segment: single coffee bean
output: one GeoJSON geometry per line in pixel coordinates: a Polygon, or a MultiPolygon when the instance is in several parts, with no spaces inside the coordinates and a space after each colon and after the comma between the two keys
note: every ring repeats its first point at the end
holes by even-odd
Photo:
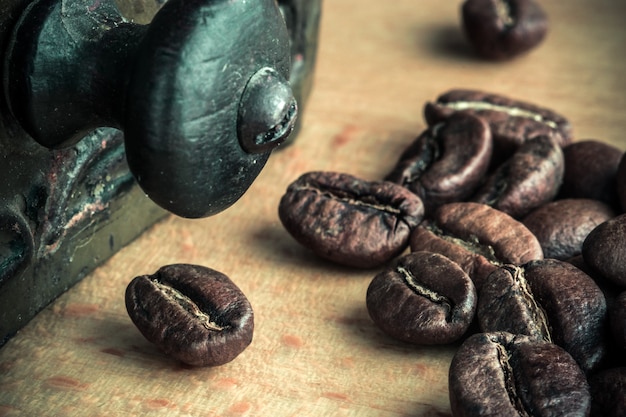
{"type": "Polygon", "coordinates": [[[617,195],[620,207],[622,212],[626,212],[626,154],[625,152],[620,161],[616,175],[616,179],[617,195]]]}
{"type": "Polygon", "coordinates": [[[617,215],[611,206],[606,203],[596,200],[581,198],[572,198],[552,201],[534,210],[522,219],[522,223],[536,236],[542,247],[545,258],[552,258],[562,260],[567,260],[581,254],[583,242],[587,236],[595,227],[617,215]]]}
{"type": "Polygon", "coordinates": [[[468,114],[458,113],[446,120],[427,129],[403,152],[393,170],[386,176],[386,180],[403,185],[420,197],[424,204],[426,213],[431,212],[442,204],[463,200],[470,196],[486,173],[491,159],[492,147],[491,133],[486,122],[479,118],[468,114]]]}
{"type": "Polygon", "coordinates": [[[461,15],[463,28],[467,38],[479,55],[485,58],[495,60],[504,60],[512,58],[527,52],[536,47],[543,41],[548,31],[548,17],[538,2],[531,0],[467,0],[462,4],[461,15]]]}
{"type": "Polygon", "coordinates": [[[583,243],[582,250],[582,254],[586,263],[596,270],[607,279],[626,289],[626,245],[626,214],[622,214],[599,225],[590,232],[583,243]]]}
{"type": "Polygon", "coordinates": [[[196,265],[184,264],[175,264],[161,267],[155,274],[139,276],[133,279],[127,287],[125,299],[127,311],[131,319],[143,335],[168,355],[187,364],[195,366],[219,366],[231,361],[241,353],[252,341],[254,325],[253,312],[250,303],[238,287],[225,275],[212,269],[196,265]]]}
{"type": "Polygon", "coordinates": [[[588,416],[591,402],[588,383],[585,376],[571,356],[562,348],[554,344],[537,340],[523,335],[515,335],[504,332],[478,333],[465,340],[455,354],[449,369],[449,393],[452,415],[456,417],[511,416],[527,417],[532,416],[588,416]]]}
{"type": "Polygon", "coordinates": [[[624,152],[614,146],[595,140],[582,140],[569,144],[563,148],[565,167],[562,185],[559,194],[559,198],[583,198],[599,200],[617,209],[619,205],[617,194],[617,173],[619,164],[624,152]]]}
{"type": "Polygon", "coordinates": [[[428,252],[413,252],[398,259],[396,265],[377,274],[368,287],[366,298],[366,304],[370,316],[377,326],[390,336],[403,341],[416,344],[444,344],[454,342],[463,336],[473,321],[476,304],[476,292],[473,284],[468,275],[454,262],[442,255],[428,252]]]}
{"type": "Polygon", "coordinates": [[[421,199],[403,186],[385,181],[366,181],[348,174],[329,172],[308,172],[289,185],[279,204],[279,217],[286,230],[300,243],[311,250],[319,256],[344,265],[363,268],[377,267],[397,256],[406,249],[411,230],[423,219],[424,209],[421,199]]]}
{"type": "Polygon", "coordinates": [[[582,370],[588,374],[598,370],[608,360],[607,349],[608,314],[606,300],[602,291],[592,278],[581,270],[566,262],[552,259],[530,261],[522,266],[525,276],[538,302],[546,312],[551,331],[552,341],[567,350],[578,363],[582,370]]]}
{"type": "Polygon", "coordinates": [[[520,265],[534,259],[543,259],[543,252],[537,239],[524,225],[507,214],[484,204],[469,202],[459,202],[443,205],[434,213],[433,217],[425,220],[412,232],[410,240],[411,251],[428,251],[442,254],[454,261],[468,274],[479,292],[489,274],[503,264],[515,264],[520,265]]]}
{"type": "Polygon", "coordinates": [[[601,290],[587,274],[567,262],[550,259],[530,261],[522,266],[507,265],[500,268],[491,274],[479,294],[477,316],[481,330],[485,332],[502,331],[518,334],[523,334],[555,343],[569,352],[584,372],[588,373],[597,369],[606,360],[607,350],[605,335],[607,328],[607,311],[605,298],[601,290]]]}
{"type": "Polygon", "coordinates": [[[550,109],[500,95],[474,90],[455,89],[441,95],[433,102],[428,102],[424,108],[424,116],[429,126],[439,123],[458,111],[467,112],[485,119],[490,127],[493,143],[493,158],[497,165],[511,156],[515,150],[529,138],[542,135],[554,136],[560,146],[564,146],[572,142],[573,136],[571,124],[566,118],[550,109]]]}
{"type": "Polygon", "coordinates": [[[510,158],[496,169],[476,192],[470,200],[490,205],[516,218],[521,218],[532,210],[554,199],[557,194],[562,181],[564,166],[563,153],[561,148],[551,136],[543,135],[528,139],[510,158]]]}
{"type": "Polygon", "coordinates": [[[626,416],[626,367],[619,367],[617,368],[612,368],[601,371],[591,377],[589,381],[591,396],[591,410],[590,417],[622,417],[626,416]]]}
{"type": "Polygon", "coordinates": [[[624,353],[626,352],[626,291],[622,291],[615,300],[615,301],[611,306],[609,313],[610,324],[612,339],[619,349],[624,353]]]}

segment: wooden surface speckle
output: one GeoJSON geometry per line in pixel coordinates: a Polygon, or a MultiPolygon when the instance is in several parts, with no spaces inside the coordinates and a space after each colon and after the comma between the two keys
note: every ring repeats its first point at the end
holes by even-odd
{"type": "Polygon", "coordinates": [[[313,92],[305,112],[303,130],[294,145],[274,153],[261,175],[241,200],[225,212],[201,221],[170,217],[156,225],[44,310],[0,351],[0,416],[316,416],[450,416],[446,373],[456,346],[412,346],[394,341],[380,332],[369,319],[365,305],[365,292],[376,271],[356,271],[319,260],[293,240],[282,227],[277,216],[277,204],[286,187],[302,173],[312,170],[344,171],[367,179],[379,179],[391,169],[401,151],[424,129],[423,103],[454,87],[477,88],[541,104],[569,117],[577,139],[595,138],[626,150],[626,2],[615,0],[543,0],[552,27],[544,44],[524,57],[500,64],[475,59],[459,30],[459,1],[417,0],[376,1],[326,0],[323,5],[318,63],[313,92]],[[162,265],[180,262],[203,264],[227,274],[247,295],[255,311],[254,342],[234,362],[213,369],[190,368],[167,358],[141,336],[128,317],[124,305],[124,289],[134,276],[152,273],[162,265]]]}

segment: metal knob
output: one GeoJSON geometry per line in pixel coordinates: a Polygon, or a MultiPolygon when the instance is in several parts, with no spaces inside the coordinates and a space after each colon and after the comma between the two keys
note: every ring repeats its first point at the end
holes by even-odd
{"type": "Polygon", "coordinates": [[[96,127],[114,127],[124,131],[126,155],[130,170],[145,193],[160,206],[180,216],[192,218],[205,217],[222,211],[239,199],[261,171],[272,150],[287,138],[297,119],[297,106],[289,82],[291,62],[290,40],[285,21],[275,0],[169,0],[147,26],[125,21],[113,0],[36,0],[27,7],[14,30],[5,59],[4,78],[6,98],[13,115],[28,134],[44,147],[59,148],[70,146],[96,127]]]}

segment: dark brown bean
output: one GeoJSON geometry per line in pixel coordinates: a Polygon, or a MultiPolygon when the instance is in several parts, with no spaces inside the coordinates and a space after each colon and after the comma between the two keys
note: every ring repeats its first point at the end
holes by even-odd
{"type": "Polygon", "coordinates": [[[532,288],[536,298],[546,312],[551,328],[552,340],[565,349],[574,357],[583,371],[590,374],[603,366],[607,358],[606,338],[608,319],[606,301],[601,290],[589,275],[568,263],[552,259],[532,261],[523,265],[524,273],[532,288]]]}
{"type": "Polygon", "coordinates": [[[588,416],[590,408],[590,394],[586,378],[574,360],[565,350],[551,343],[538,341],[527,336],[497,332],[476,334],[466,339],[454,355],[449,371],[449,394],[452,413],[454,417],[515,416],[525,417],[532,416],[560,417],[565,416],[588,416]]]}
{"type": "Polygon", "coordinates": [[[522,219],[522,223],[536,236],[542,247],[545,258],[552,258],[562,260],[566,260],[581,254],[583,242],[589,233],[598,225],[616,216],[616,212],[607,204],[598,200],[578,198],[552,201],[534,210],[522,219]]]}
{"type": "Polygon", "coordinates": [[[366,304],[370,316],[377,326],[390,336],[403,341],[416,344],[443,344],[455,341],[462,337],[473,321],[476,304],[476,292],[473,284],[468,275],[454,262],[442,255],[428,252],[414,252],[401,257],[395,266],[387,269],[376,275],[369,285],[366,296],[366,304]]]}
{"type": "Polygon", "coordinates": [[[231,361],[241,353],[252,341],[254,326],[253,310],[248,300],[238,287],[225,275],[212,269],[196,265],[184,264],[175,264],[162,267],[155,274],[139,276],[131,281],[126,290],[125,302],[128,313],[133,322],[144,336],[168,355],[187,364],[195,366],[219,366],[231,361]]]}
{"type": "Polygon", "coordinates": [[[626,289],[626,245],[626,214],[622,214],[599,225],[591,231],[583,243],[582,254],[586,263],[597,271],[607,279],[626,289]]]}
{"type": "Polygon", "coordinates": [[[562,181],[564,167],[563,152],[552,136],[543,135],[530,138],[520,146],[510,158],[496,169],[476,192],[470,200],[490,205],[516,218],[521,218],[534,209],[552,200],[557,194],[562,181]]]}
{"type": "Polygon", "coordinates": [[[392,259],[406,249],[410,233],[422,219],[424,211],[420,198],[404,187],[390,182],[366,181],[348,174],[328,172],[311,172],[301,176],[289,186],[279,203],[279,216],[285,228],[296,240],[319,256],[344,265],[362,268],[370,268],[378,266],[392,259]]]}
{"type": "Polygon", "coordinates": [[[473,281],[478,291],[489,274],[502,264],[522,264],[534,259],[543,259],[543,253],[540,245],[535,236],[520,222],[505,213],[483,204],[468,202],[460,202],[442,205],[431,219],[424,220],[413,232],[410,239],[411,251],[429,251],[445,255],[460,265],[473,281]]]}
{"type": "Polygon", "coordinates": [[[424,116],[429,126],[439,123],[456,112],[467,112],[485,119],[490,127],[493,143],[493,159],[499,163],[509,158],[517,148],[529,138],[542,135],[553,135],[561,147],[573,142],[572,126],[566,118],[550,109],[500,95],[474,90],[455,89],[441,95],[433,102],[427,103],[424,108],[424,116]]]}
{"type": "Polygon", "coordinates": [[[462,5],[461,13],[463,28],[468,39],[480,56],[488,59],[497,60],[510,59],[527,52],[536,47],[544,40],[548,31],[548,18],[540,4],[533,0],[466,0],[462,5]]]}
{"type": "Polygon", "coordinates": [[[559,198],[584,198],[598,200],[608,204],[617,209],[619,205],[617,195],[617,183],[616,179],[619,163],[624,153],[619,149],[606,143],[595,140],[584,140],[571,143],[563,148],[565,167],[562,185],[559,194],[559,198]]]}
{"type": "Polygon", "coordinates": [[[607,312],[605,299],[601,290],[589,276],[569,263],[552,259],[545,259],[530,262],[520,266],[504,266],[493,272],[480,290],[477,313],[478,321],[482,332],[505,331],[517,334],[524,334],[555,343],[567,350],[578,363],[583,371],[588,372],[596,370],[606,359],[607,349],[605,337],[607,326],[607,312]]]}
{"type": "Polygon", "coordinates": [[[589,380],[590,390],[592,399],[591,412],[590,417],[622,417],[626,416],[626,367],[621,367],[617,368],[612,368],[604,370],[592,376],[589,380]]]}
{"type": "Polygon", "coordinates": [[[393,170],[386,176],[386,180],[403,185],[416,194],[422,199],[427,214],[443,204],[467,199],[479,184],[488,169],[492,152],[492,142],[489,127],[482,119],[468,114],[459,113],[442,122],[427,129],[403,152],[393,170]]]}

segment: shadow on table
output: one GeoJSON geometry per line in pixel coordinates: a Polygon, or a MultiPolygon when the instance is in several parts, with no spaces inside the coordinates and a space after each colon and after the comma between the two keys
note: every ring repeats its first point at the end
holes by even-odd
{"type": "Polygon", "coordinates": [[[102,354],[101,358],[105,361],[112,358],[111,366],[121,366],[130,372],[162,371],[173,372],[194,369],[202,369],[187,365],[170,357],[161,351],[144,337],[128,318],[128,323],[122,321],[114,320],[104,320],[97,322],[101,328],[94,329],[94,333],[103,336],[91,338],[85,342],[95,345],[91,347],[102,354]],[[135,368],[134,371],[130,371],[129,367],[135,368]]]}
{"type": "Polygon", "coordinates": [[[424,28],[414,32],[415,44],[418,49],[427,51],[436,56],[448,58],[479,62],[482,60],[475,52],[471,44],[467,41],[460,25],[434,25],[425,31],[424,28]],[[428,35],[424,36],[425,32],[428,35]]]}

